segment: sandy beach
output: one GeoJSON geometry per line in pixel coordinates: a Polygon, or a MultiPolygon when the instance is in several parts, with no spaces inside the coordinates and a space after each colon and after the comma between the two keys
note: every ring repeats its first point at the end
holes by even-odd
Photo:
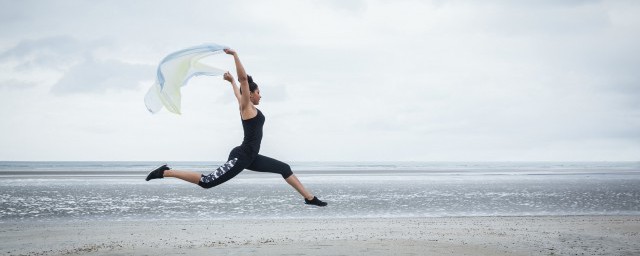
{"type": "Polygon", "coordinates": [[[552,217],[475,217],[342,219],[236,220],[162,221],[44,222],[0,223],[1,254],[8,255],[159,255],[163,254],[208,255],[640,255],[640,216],[558,216],[552,217]]]}

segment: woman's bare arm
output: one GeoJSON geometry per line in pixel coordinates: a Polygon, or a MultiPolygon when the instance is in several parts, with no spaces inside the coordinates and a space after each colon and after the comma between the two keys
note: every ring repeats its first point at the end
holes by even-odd
{"type": "Polygon", "coordinates": [[[245,70],[240,60],[236,51],[231,49],[224,49],[225,53],[233,56],[235,62],[238,79],[240,83],[240,89],[246,93],[241,95],[239,102],[242,117],[245,119],[251,118],[257,114],[257,111],[254,109],[250,100],[250,91],[248,82],[248,78],[245,70]]]}
{"type": "Polygon", "coordinates": [[[236,84],[233,76],[228,72],[226,72],[223,76],[224,80],[225,80],[231,83],[234,94],[238,102],[239,105],[241,101],[241,95],[237,85],[236,84]]]}

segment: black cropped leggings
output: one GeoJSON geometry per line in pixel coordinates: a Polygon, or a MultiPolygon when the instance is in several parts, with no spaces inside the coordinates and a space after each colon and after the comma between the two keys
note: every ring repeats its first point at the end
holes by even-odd
{"type": "Polygon", "coordinates": [[[202,175],[198,184],[200,186],[204,188],[211,188],[221,184],[229,180],[237,175],[245,169],[260,172],[267,172],[280,174],[285,179],[293,174],[289,165],[281,161],[258,154],[257,156],[253,158],[248,156],[244,152],[241,147],[237,147],[232,150],[226,163],[219,167],[213,172],[206,175],[202,175]]]}

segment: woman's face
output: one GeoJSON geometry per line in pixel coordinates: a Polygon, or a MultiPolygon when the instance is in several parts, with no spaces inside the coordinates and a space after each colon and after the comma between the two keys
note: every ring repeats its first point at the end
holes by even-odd
{"type": "Polygon", "coordinates": [[[250,98],[251,102],[255,105],[259,105],[260,100],[261,100],[260,90],[259,88],[252,92],[251,91],[250,98]]]}

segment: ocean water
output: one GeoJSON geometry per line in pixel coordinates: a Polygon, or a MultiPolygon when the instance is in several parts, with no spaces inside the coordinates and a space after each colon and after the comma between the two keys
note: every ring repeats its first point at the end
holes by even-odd
{"type": "MultiPolygon", "coordinates": [[[[176,179],[144,180],[148,171],[158,166],[158,162],[0,162],[0,222],[35,221],[164,220],[174,219],[195,220],[313,218],[483,216],[614,215],[640,215],[640,162],[485,162],[481,163],[449,162],[370,162],[366,163],[320,162],[291,163],[293,170],[307,188],[330,205],[322,208],[305,205],[302,199],[278,174],[258,173],[246,170],[232,180],[215,188],[205,189],[176,179]]],[[[185,169],[207,173],[215,169],[222,162],[177,162],[168,164],[176,169],[185,169]]]]}

